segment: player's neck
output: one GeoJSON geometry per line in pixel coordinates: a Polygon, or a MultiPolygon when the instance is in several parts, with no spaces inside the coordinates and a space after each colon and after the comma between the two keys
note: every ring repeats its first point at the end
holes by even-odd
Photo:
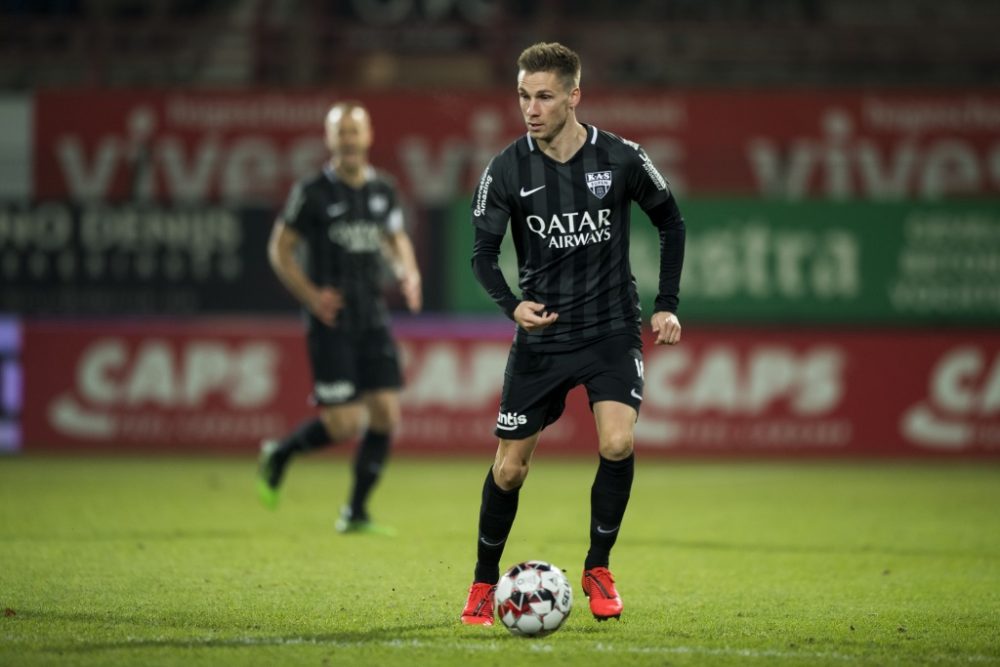
{"type": "Polygon", "coordinates": [[[584,126],[573,118],[567,122],[561,131],[549,141],[538,141],[538,145],[542,152],[558,162],[566,162],[576,154],[586,141],[587,132],[584,126]]]}
{"type": "Polygon", "coordinates": [[[330,164],[337,178],[351,187],[357,189],[364,185],[368,168],[368,164],[354,165],[348,165],[336,159],[332,159],[330,164]]]}

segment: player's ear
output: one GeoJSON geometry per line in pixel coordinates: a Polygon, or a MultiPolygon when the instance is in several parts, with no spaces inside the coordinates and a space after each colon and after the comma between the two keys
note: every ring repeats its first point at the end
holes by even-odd
{"type": "Polygon", "coordinates": [[[359,125],[363,136],[367,139],[367,143],[370,147],[374,141],[374,123],[368,110],[364,108],[362,116],[360,114],[360,121],[359,125]]]}
{"type": "Polygon", "coordinates": [[[580,87],[576,86],[570,91],[569,98],[569,107],[574,110],[581,100],[582,94],[580,87]]]}
{"type": "Polygon", "coordinates": [[[369,146],[373,144],[374,140],[374,124],[370,116],[366,114],[366,120],[362,127],[363,134],[366,138],[369,146]]]}

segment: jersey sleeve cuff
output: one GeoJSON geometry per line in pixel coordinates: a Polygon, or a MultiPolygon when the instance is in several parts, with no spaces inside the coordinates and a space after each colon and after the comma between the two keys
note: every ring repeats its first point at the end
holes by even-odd
{"type": "Polygon", "coordinates": [[[679,301],[678,297],[675,295],[658,295],[655,300],[654,305],[654,312],[668,312],[676,314],[678,309],[679,301]]]}
{"type": "Polygon", "coordinates": [[[512,300],[507,300],[501,303],[500,306],[502,310],[507,317],[513,321],[515,321],[514,312],[521,301],[514,299],[510,299],[512,300]]]}

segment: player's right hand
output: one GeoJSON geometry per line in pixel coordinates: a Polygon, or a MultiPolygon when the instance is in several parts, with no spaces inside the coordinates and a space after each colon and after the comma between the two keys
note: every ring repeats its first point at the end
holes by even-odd
{"type": "Polygon", "coordinates": [[[326,325],[331,327],[335,325],[337,315],[339,311],[343,306],[343,298],[341,292],[331,287],[322,287],[317,290],[309,305],[309,309],[316,318],[326,325]]]}
{"type": "Polygon", "coordinates": [[[558,314],[553,312],[547,312],[544,304],[528,301],[522,301],[516,308],[513,314],[515,322],[526,331],[531,332],[539,331],[547,327],[553,323],[558,319],[558,314]]]}

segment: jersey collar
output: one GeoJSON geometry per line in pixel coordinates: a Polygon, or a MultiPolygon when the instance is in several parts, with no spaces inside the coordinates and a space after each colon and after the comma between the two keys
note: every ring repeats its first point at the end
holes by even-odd
{"type": "MultiPolygon", "coordinates": [[[[583,124],[587,128],[590,135],[589,143],[595,146],[598,136],[598,131],[596,127],[591,125],[583,124]]],[[[537,147],[531,137],[530,133],[526,133],[525,136],[530,153],[536,151],[537,147]]]]}
{"type": "MultiPolygon", "coordinates": [[[[332,183],[336,183],[341,181],[332,165],[328,162],[324,164],[322,171],[325,177],[332,183]]],[[[368,165],[365,169],[365,182],[369,182],[375,179],[376,174],[374,166],[368,165]]]]}

